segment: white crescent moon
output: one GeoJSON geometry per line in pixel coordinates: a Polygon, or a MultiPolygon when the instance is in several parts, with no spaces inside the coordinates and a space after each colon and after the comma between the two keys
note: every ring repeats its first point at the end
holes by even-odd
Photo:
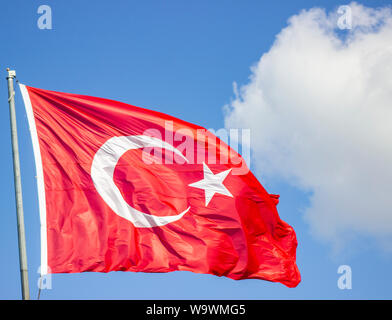
{"type": "Polygon", "coordinates": [[[185,213],[189,211],[190,207],[178,215],[166,216],[158,216],[147,214],[137,210],[128,204],[124,199],[120,191],[114,182],[113,177],[115,168],[122,155],[129,150],[147,147],[155,147],[164,148],[173,152],[180,156],[188,162],[184,155],[176,148],[160,139],[143,135],[135,135],[133,136],[123,136],[111,138],[104,143],[96,153],[93,159],[91,170],[91,176],[96,189],[100,195],[107,204],[116,214],[132,223],[135,227],[142,228],[147,228],[166,225],[167,224],[181,219],[185,213]]]}

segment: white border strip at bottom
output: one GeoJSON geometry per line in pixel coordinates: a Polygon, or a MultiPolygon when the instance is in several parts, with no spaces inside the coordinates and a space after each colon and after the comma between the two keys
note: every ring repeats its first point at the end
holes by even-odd
{"type": "Polygon", "coordinates": [[[46,214],[46,207],[45,190],[44,183],[43,168],[39,143],[33,111],[30,98],[28,92],[24,84],[19,84],[24,103],[29,125],[32,142],[35,161],[36,169],[37,181],[38,195],[40,218],[41,249],[41,265],[40,270],[41,276],[48,274],[47,246],[47,237],[46,214]]]}

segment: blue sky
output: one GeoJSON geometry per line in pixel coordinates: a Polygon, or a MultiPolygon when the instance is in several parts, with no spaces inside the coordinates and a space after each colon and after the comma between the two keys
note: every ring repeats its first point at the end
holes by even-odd
{"type": "MultiPolygon", "coordinates": [[[[20,285],[8,107],[5,67],[16,69],[17,77],[22,83],[40,88],[103,97],[157,110],[205,127],[217,129],[224,127],[223,107],[234,99],[233,82],[243,85],[249,81],[250,69],[273,44],[276,36],[286,26],[288,18],[304,9],[320,6],[331,12],[344,3],[330,0],[320,1],[164,1],[158,0],[136,1],[30,1],[14,0],[1,3],[0,36],[2,47],[0,53],[1,69],[4,76],[1,87],[3,106],[0,110],[0,140],[2,148],[0,193],[1,198],[0,249],[0,299],[20,299],[20,285]],[[53,30],[40,30],[37,26],[37,9],[42,3],[52,7],[53,30]]],[[[41,292],[41,299],[390,299],[392,257],[389,252],[378,247],[371,236],[362,236],[336,253],[328,242],[322,241],[313,235],[304,216],[312,191],[305,191],[277,177],[265,180],[259,169],[257,176],[269,192],[280,194],[281,198],[278,208],[281,218],[294,227],[298,238],[297,262],[303,279],[297,288],[290,289],[280,284],[257,280],[245,280],[239,281],[187,272],[176,272],[165,274],[149,274],[124,272],[71,274],[55,274],[52,279],[52,289],[41,292]],[[340,290],[337,285],[339,266],[344,264],[352,267],[352,290],[340,290]]],[[[34,161],[30,136],[20,94],[17,90],[16,101],[29,272],[31,298],[36,298],[40,253],[39,220],[34,161]]],[[[369,7],[386,6],[389,1],[373,1],[359,2],[369,7]]]]}

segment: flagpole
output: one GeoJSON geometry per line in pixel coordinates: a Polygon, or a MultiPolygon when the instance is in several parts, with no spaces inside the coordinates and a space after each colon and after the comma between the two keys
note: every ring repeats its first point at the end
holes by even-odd
{"type": "Polygon", "coordinates": [[[15,194],[17,214],[17,221],[18,239],[19,251],[20,271],[21,277],[22,299],[25,300],[29,300],[29,288],[28,277],[27,260],[25,236],[24,219],[23,211],[22,194],[21,182],[20,167],[18,145],[17,130],[15,108],[15,102],[14,79],[16,75],[15,71],[7,68],[8,94],[8,98],[10,114],[11,137],[12,143],[12,150],[13,160],[14,176],[15,194]]]}

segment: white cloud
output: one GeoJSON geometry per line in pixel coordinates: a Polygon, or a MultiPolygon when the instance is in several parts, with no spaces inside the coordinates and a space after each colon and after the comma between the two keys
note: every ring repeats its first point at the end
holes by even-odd
{"type": "Polygon", "coordinates": [[[280,177],[301,188],[312,192],[309,206],[306,210],[305,217],[314,235],[337,244],[343,239],[345,234],[353,233],[379,239],[392,237],[392,13],[390,8],[373,9],[351,2],[353,29],[341,31],[337,29],[337,12],[327,14],[323,9],[313,8],[290,18],[287,27],[280,32],[271,48],[253,68],[249,83],[238,88],[235,83],[235,99],[227,106],[225,122],[226,127],[243,127],[251,129],[251,142],[255,157],[252,163],[261,176],[280,177]]]}

